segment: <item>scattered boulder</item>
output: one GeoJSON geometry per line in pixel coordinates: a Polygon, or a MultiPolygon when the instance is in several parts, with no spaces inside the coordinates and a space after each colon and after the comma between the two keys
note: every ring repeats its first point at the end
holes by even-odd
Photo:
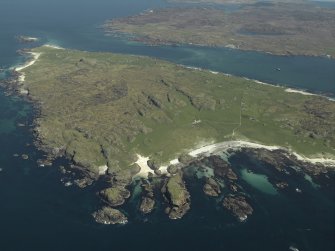
{"type": "Polygon", "coordinates": [[[64,166],[60,165],[62,166],[59,166],[59,170],[62,174],[66,174],[67,172],[64,166]]]}
{"type": "Polygon", "coordinates": [[[281,189],[284,189],[288,187],[288,183],[286,182],[278,182],[274,185],[277,185],[275,186],[281,189]]]}
{"type": "Polygon", "coordinates": [[[161,164],[157,161],[149,159],[147,162],[147,165],[154,171],[158,169],[159,169],[160,165],[161,164]]]}
{"type": "Polygon", "coordinates": [[[162,175],[162,171],[158,169],[157,169],[154,171],[155,175],[160,176],[162,175]]]}
{"type": "Polygon", "coordinates": [[[27,154],[23,154],[21,155],[22,159],[26,160],[30,158],[29,157],[27,154]]]}
{"type": "Polygon", "coordinates": [[[93,213],[93,217],[95,218],[96,222],[103,224],[126,224],[128,221],[126,216],[120,211],[116,209],[110,207],[106,207],[106,206],[101,209],[93,213]]]}

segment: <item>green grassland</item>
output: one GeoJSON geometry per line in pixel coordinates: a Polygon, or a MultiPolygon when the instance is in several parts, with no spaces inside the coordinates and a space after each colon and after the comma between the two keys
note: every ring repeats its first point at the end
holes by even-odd
{"type": "Polygon", "coordinates": [[[283,146],[308,156],[322,155],[335,156],[335,103],[324,98],[284,92],[284,88],[265,85],[241,78],[192,69],[148,57],[54,49],[47,47],[39,47],[31,51],[42,53],[35,64],[23,70],[26,76],[24,87],[28,89],[30,98],[40,106],[40,115],[36,120],[36,131],[42,148],[55,154],[59,152],[96,174],[100,165],[107,165],[115,172],[127,170],[136,159],[136,154],[148,156],[163,163],[168,161],[204,142],[218,142],[241,139],[272,145],[283,146]],[[194,120],[202,121],[193,125],[194,120]]]}

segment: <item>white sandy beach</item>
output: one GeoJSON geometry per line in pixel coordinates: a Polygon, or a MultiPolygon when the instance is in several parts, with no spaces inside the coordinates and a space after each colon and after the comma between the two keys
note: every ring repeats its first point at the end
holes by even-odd
{"type": "Polygon", "coordinates": [[[47,47],[55,49],[64,50],[65,48],[55,45],[50,44],[46,44],[42,46],[47,47]]]}
{"type": "Polygon", "coordinates": [[[99,175],[105,175],[108,169],[108,166],[106,165],[102,165],[104,166],[100,166],[98,167],[99,173],[99,175]]]}
{"type": "Polygon", "coordinates": [[[137,155],[138,159],[135,163],[139,165],[141,169],[140,172],[135,175],[136,177],[140,177],[147,178],[149,172],[153,172],[151,168],[147,165],[147,161],[149,160],[149,157],[145,157],[138,154],[137,155]]]}
{"type": "MultiPolygon", "coordinates": [[[[41,54],[42,53],[31,52],[27,52],[33,56],[33,59],[29,61],[25,64],[21,66],[13,68],[15,69],[15,71],[20,72],[20,76],[19,75],[18,81],[22,83],[25,81],[25,74],[21,72],[19,71],[21,71],[31,66],[37,61],[41,54]]],[[[26,91],[24,90],[20,92],[23,94],[26,94],[26,91]]]]}
{"type": "MultiPolygon", "coordinates": [[[[191,151],[187,153],[193,157],[208,156],[217,154],[221,152],[227,151],[229,149],[233,149],[235,150],[243,148],[260,149],[266,149],[271,151],[279,149],[285,150],[297,157],[297,159],[304,162],[316,164],[319,163],[328,166],[335,167],[335,159],[319,158],[308,158],[302,155],[300,155],[294,152],[289,151],[285,148],[277,146],[272,146],[255,143],[244,141],[225,141],[227,142],[205,144],[199,148],[191,150],[191,151]]],[[[140,172],[135,175],[135,177],[142,177],[147,178],[149,172],[153,173],[153,170],[146,164],[150,157],[145,157],[138,154],[138,160],[134,163],[137,163],[141,168],[140,172]]],[[[167,166],[162,166],[158,169],[163,173],[167,173],[167,166]]],[[[171,164],[177,164],[179,163],[178,159],[174,159],[169,162],[171,164]]]]}
{"type": "Polygon", "coordinates": [[[33,56],[33,59],[30,61],[29,61],[25,64],[19,67],[16,67],[15,70],[19,72],[20,71],[21,71],[26,68],[29,67],[35,63],[38,59],[40,57],[41,53],[31,52],[27,52],[33,56]]]}
{"type": "Polygon", "coordinates": [[[311,93],[304,91],[299,90],[290,88],[288,88],[284,90],[286,91],[284,92],[294,93],[298,93],[304,95],[308,95],[315,96],[316,94],[311,93]]]}

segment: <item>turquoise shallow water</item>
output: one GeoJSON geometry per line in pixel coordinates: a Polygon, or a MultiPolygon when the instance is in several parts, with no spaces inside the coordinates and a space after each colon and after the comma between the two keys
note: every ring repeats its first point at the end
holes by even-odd
{"type": "Polygon", "coordinates": [[[275,188],[273,186],[267,179],[266,175],[257,174],[251,173],[253,172],[248,172],[248,170],[244,168],[244,169],[241,170],[241,178],[251,185],[252,186],[262,192],[265,193],[273,195],[277,194],[277,192],[275,188]]]}
{"type": "MultiPolygon", "coordinates": [[[[50,168],[38,168],[35,161],[43,155],[32,146],[33,136],[31,125],[34,113],[31,106],[19,98],[5,96],[0,88],[0,171],[0,251],[41,250],[45,251],[100,250],[234,250],[287,250],[291,244],[302,250],[334,250],[334,191],[325,192],[316,187],[305,177],[296,177],[289,180],[304,191],[300,196],[296,192],[282,193],[270,188],[265,175],[270,175],[259,166],[260,173],[249,174],[249,179],[240,181],[247,195],[251,197],[255,213],[246,223],[238,224],[234,218],[222,208],[220,202],[203,196],[199,182],[190,177],[187,183],[192,195],[192,209],[181,221],[169,221],[163,211],[163,207],[157,209],[150,218],[146,218],[136,213],[138,198],[134,197],[126,207],[130,222],[125,226],[103,226],[95,223],[90,214],[99,207],[99,202],[95,194],[98,185],[82,190],[75,187],[66,187],[60,182],[61,176],[56,167],[69,164],[64,160],[59,160],[50,168]],[[255,188],[255,177],[261,179],[265,186],[255,188]],[[13,154],[29,154],[29,159],[25,160],[13,154]],[[18,123],[27,125],[21,128],[18,123]]],[[[97,27],[107,18],[134,14],[143,10],[167,5],[163,1],[153,0],[129,0],[121,1],[111,0],[83,1],[73,0],[50,1],[42,0],[0,0],[0,66],[8,68],[25,60],[16,54],[16,50],[23,47],[14,40],[15,35],[23,34],[40,37],[42,44],[47,42],[70,48],[97,51],[109,51],[153,56],[188,65],[207,68],[275,83],[280,83],[317,92],[326,92],[332,96],[335,92],[335,61],[323,58],[297,57],[277,57],[266,54],[215,48],[183,47],[151,47],[104,36],[97,27]],[[273,71],[277,67],[283,68],[281,72],[273,71]]],[[[235,170],[243,172],[243,168],[258,165],[249,161],[245,155],[237,155],[231,160],[235,170]]]]}

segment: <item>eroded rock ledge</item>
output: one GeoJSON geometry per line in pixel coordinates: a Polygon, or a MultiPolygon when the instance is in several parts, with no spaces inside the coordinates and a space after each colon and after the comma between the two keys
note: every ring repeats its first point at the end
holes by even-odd
{"type": "Polygon", "coordinates": [[[162,189],[163,194],[164,194],[167,201],[168,201],[169,205],[166,209],[166,213],[168,214],[170,219],[179,219],[183,217],[190,208],[190,195],[186,187],[185,183],[183,179],[183,174],[181,171],[176,174],[168,179],[162,189]]]}
{"type": "Polygon", "coordinates": [[[238,221],[245,221],[248,217],[250,215],[253,213],[253,209],[248,202],[247,202],[245,197],[241,196],[228,195],[224,200],[223,202],[223,206],[228,210],[231,211],[232,214],[240,220],[238,221]]]}

